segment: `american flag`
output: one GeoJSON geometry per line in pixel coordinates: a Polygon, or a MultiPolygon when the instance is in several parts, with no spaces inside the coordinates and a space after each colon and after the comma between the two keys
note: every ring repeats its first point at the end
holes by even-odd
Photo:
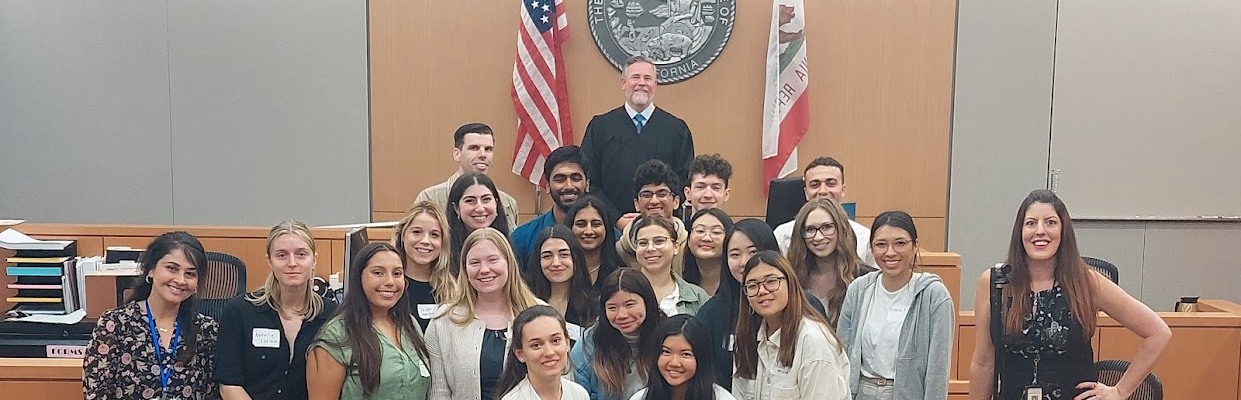
{"type": "Polygon", "coordinates": [[[518,119],[518,128],[514,155],[513,172],[524,177],[532,183],[541,184],[544,160],[552,150],[561,146],[573,144],[573,133],[570,122],[568,92],[561,46],[568,36],[567,20],[561,0],[522,0],[521,19],[518,30],[517,52],[513,71],[512,100],[518,119]]]}

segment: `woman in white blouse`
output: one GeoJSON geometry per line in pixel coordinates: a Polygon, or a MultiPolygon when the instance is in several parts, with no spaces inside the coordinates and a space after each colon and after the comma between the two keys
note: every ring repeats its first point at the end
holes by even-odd
{"type": "Polygon", "coordinates": [[[834,332],[823,316],[813,309],[802,294],[803,289],[789,262],[778,252],[767,250],[755,254],[745,265],[742,285],[747,301],[742,303],[736,331],[736,371],[733,381],[732,395],[741,400],[846,400],[851,398],[847,380],[850,369],[848,360],[834,332]]]}
{"type": "Polygon", "coordinates": [[[498,393],[504,393],[500,400],[535,400],[550,399],[573,400],[590,400],[584,387],[565,378],[569,363],[570,340],[564,317],[552,307],[540,305],[523,310],[514,320],[512,330],[512,349],[506,356],[504,371],[499,383],[498,393]]]}

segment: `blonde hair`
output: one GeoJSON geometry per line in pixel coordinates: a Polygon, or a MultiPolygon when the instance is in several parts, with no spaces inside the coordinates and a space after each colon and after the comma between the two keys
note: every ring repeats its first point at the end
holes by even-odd
{"type": "Polygon", "coordinates": [[[465,255],[474,247],[484,241],[489,241],[495,244],[504,255],[507,263],[507,277],[504,289],[504,296],[511,312],[515,316],[527,308],[539,304],[539,300],[528,287],[522,278],[518,267],[518,263],[509,244],[508,239],[499,231],[490,227],[484,227],[476,230],[467,237],[463,245],[461,258],[462,262],[456,277],[456,284],[459,289],[450,301],[445,303],[449,305],[446,309],[451,310],[461,306],[465,307],[465,315],[452,314],[451,318],[452,322],[463,327],[476,317],[475,310],[478,295],[476,291],[469,283],[469,278],[465,266],[465,255]]]}
{"type": "Polygon", "coordinates": [[[424,200],[415,203],[409,208],[396,226],[391,243],[400,257],[404,267],[408,268],[408,255],[405,250],[404,235],[405,230],[415,217],[425,214],[435,220],[441,231],[441,247],[440,254],[431,266],[430,283],[435,293],[435,302],[442,303],[453,297],[458,289],[457,284],[451,272],[452,257],[450,253],[450,228],[443,209],[433,202],[424,200]]]}
{"type": "MultiPolygon", "coordinates": [[[[295,235],[304,241],[309,247],[312,252],[316,252],[315,241],[309,229],[303,222],[295,220],[285,220],[272,227],[269,233],[266,243],[266,254],[270,265],[271,252],[274,241],[278,238],[285,235],[295,235]]],[[[279,312],[279,300],[284,294],[281,290],[274,271],[270,271],[262,287],[256,291],[246,294],[245,299],[256,306],[265,304],[279,312]]],[[[323,311],[323,299],[314,292],[313,277],[307,282],[304,294],[307,308],[303,310],[286,310],[292,312],[305,312],[303,320],[308,321],[317,317],[323,311]]]]}

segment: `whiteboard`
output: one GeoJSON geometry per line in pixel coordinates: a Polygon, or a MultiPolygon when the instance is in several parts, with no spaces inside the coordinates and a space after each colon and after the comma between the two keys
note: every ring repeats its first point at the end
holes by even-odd
{"type": "Polygon", "coordinates": [[[1071,208],[1074,217],[1132,219],[1192,219],[1204,216],[1241,216],[1241,0],[1091,0],[1059,2],[1052,99],[1051,150],[1048,166],[1051,186],[1071,208]]]}

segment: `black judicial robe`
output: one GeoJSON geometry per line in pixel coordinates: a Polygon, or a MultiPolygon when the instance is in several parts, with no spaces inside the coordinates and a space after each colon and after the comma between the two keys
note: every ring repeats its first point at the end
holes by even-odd
{"type": "Polygon", "coordinates": [[[581,147],[588,159],[592,192],[600,194],[611,203],[620,214],[635,212],[633,178],[637,167],[644,162],[653,159],[658,159],[672,167],[681,181],[682,187],[670,188],[678,197],[683,197],[683,186],[688,179],[690,163],[695,155],[693,139],[689,128],[685,121],[657,107],[639,135],[632,120],[623,105],[604,114],[594,116],[587,126],[581,147]]]}

